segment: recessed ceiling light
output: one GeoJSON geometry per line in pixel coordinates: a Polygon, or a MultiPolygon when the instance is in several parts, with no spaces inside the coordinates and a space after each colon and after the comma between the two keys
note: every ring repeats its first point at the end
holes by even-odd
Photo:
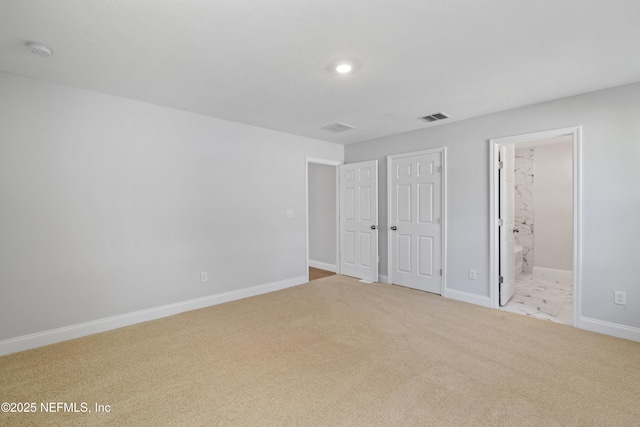
{"type": "Polygon", "coordinates": [[[339,73],[344,74],[348,73],[352,70],[352,66],[348,64],[341,64],[336,67],[336,71],[339,73]]]}

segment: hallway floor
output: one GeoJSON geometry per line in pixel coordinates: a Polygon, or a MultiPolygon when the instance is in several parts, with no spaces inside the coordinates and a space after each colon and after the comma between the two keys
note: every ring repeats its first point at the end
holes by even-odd
{"type": "Polygon", "coordinates": [[[309,267],[309,281],[311,281],[331,276],[336,274],[337,273],[333,272],[316,268],[312,267],[309,267]]]}
{"type": "Polygon", "coordinates": [[[514,295],[506,306],[502,307],[503,310],[526,315],[541,319],[551,320],[555,322],[572,325],[573,321],[573,308],[572,279],[566,278],[551,277],[527,273],[521,273],[516,278],[516,286],[514,295]]]}

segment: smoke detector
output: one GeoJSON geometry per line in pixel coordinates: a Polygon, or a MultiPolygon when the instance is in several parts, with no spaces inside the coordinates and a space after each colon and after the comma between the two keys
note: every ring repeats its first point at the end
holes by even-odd
{"type": "Polygon", "coordinates": [[[327,131],[335,133],[337,133],[350,130],[355,129],[354,127],[346,124],[340,123],[335,123],[323,127],[320,129],[327,131]]]}
{"type": "Polygon", "coordinates": [[[27,46],[31,52],[32,53],[39,56],[44,57],[48,57],[52,56],[52,50],[47,46],[43,44],[30,42],[31,43],[27,43],[27,46]]]}

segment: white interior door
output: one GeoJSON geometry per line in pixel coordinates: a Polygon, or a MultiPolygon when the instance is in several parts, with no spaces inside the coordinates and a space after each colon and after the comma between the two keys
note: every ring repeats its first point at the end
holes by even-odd
{"type": "Polygon", "coordinates": [[[391,278],[392,283],[442,295],[442,220],[443,214],[442,191],[442,152],[430,152],[430,153],[401,156],[390,156],[389,165],[390,206],[389,217],[390,234],[391,278]]]}
{"type": "Polygon", "coordinates": [[[339,166],[340,183],[340,273],[370,282],[378,282],[378,209],[377,160],[343,165],[339,166]]]}
{"type": "Polygon", "coordinates": [[[500,145],[499,160],[499,247],[499,302],[500,306],[505,306],[515,291],[514,254],[514,223],[515,219],[514,206],[514,176],[515,154],[515,145],[500,145]]]}

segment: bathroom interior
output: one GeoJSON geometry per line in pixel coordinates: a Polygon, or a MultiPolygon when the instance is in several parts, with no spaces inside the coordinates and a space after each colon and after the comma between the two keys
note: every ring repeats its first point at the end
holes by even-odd
{"type": "Polygon", "coordinates": [[[501,309],[566,324],[573,324],[573,193],[572,142],[571,135],[549,139],[516,144],[514,165],[505,164],[505,167],[513,167],[515,173],[514,184],[514,268],[516,276],[515,292],[510,301],[501,309]]]}

